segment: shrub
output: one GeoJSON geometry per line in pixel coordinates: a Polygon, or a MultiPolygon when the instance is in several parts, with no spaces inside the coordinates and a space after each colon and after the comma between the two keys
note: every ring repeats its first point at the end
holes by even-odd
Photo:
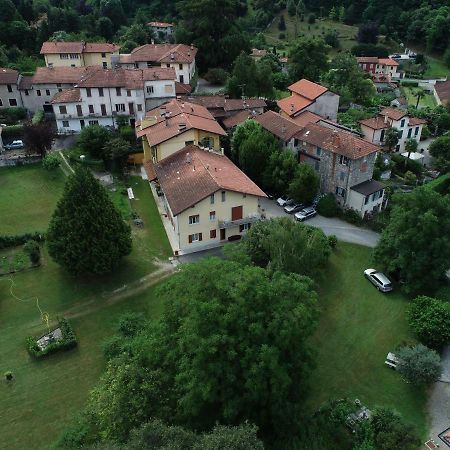
{"type": "Polygon", "coordinates": [[[32,122],[33,125],[40,123],[44,121],[45,117],[44,111],[40,110],[33,115],[32,122]]]}
{"type": "Polygon", "coordinates": [[[316,15],[313,13],[311,13],[308,17],[308,24],[314,24],[316,21],[316,15]]]}
{"type": "Polygon", "coordinates": [[[437,298],[445,302],[450,302],[450,282],[447,281],[447,283],[439,288],[436,292],[436,298],[437,298]]]}
{"type": "Polygon", "coordinates": [[[38,242],[34,241],[35,240],[31,240],[26,242],[23,248],[24,248],[24,252],[29,256],[30,260],[33,265],[37,265],[39,264],[41,255],[40,254],[40,248],[38,242]]]}
{"type": "Polygon", "coordinates": [[[319,201],[317,205],[317,212],[321,215],[325,217],[333,217],[337,216],[338,212],[338,207],[335,198],[333,194],[329,193],[322,197],[319,201]]]}
{"type": "Polygon", "coordinates": [[[395,174],[402,176],[408,171],[414,173],[417,177],[421,177],[424,169],[422,165],[419,162],[406,158],[399,154],[392,154],[391,159],[394,163],[393,168],[394,175],[395,174]],[[405,163],[405,158],[406,160],[406,166],[405,163]]]}
{"type": "Polygon", "coordinates": [[[2,137],[5,138],[15,138],[23,136],[23,125],[13,125],[2,128],[2,137]]]}
{"type": "Polygon", "coordinates": [[[14,124],[20,120],[24,120],[27,116],[27,112],[25,108],[19,107],[8,107],[10,108],[5,108],[0,110],[0,116],[5,123],[10,124],[14,124]]]}
{"type": "Polygon", "coordinates": [[[43,168],[49,171],[52,171],[56,169],[60,166],[60,160],[57,154],[55,153],[50,153],[52,154],[47,154],[42,161],[42,164],[43,168]]]}
{"type": "Polygon", "coordinates": [[[36,231],[35,233],[27,233],[20,235],[6,235],[0,236],[0,249],[3,249],[16,246],[25,244],[28,241],[33,240],[39,242],[45,241],[45,235],[36,231]]]}
{"type": "Polygon", "coordinates": [[[279,35],[279,39],[282,40],[284,40],[286,37],[284,33],[280,33],[279,35]]]}
{"type": "Polygon", "coordinates": [[[397,368],[399,372],[407,381],[417,385],[426,385],[430,384],[438,379],[441,373],[441,367],[440,356],[434,351],[421,344],[414,346],[405,346],[398,350],[396,356],[400,359],[397,368]]]}
{"type": "Polygon", "coordinates": [[[212,84],[218,85],[222,85],[226,83],[227,80],[229,75],[227,71],[221,68],[210,68],[207,72],[204,77],[206,80],[212,84]]]}
{"type": "Polygon", "coordinates": [[[146,321],[145,316],[141,313],[128,313],[123,315],[120,319],[117,327],[117,331],[125,337],[133,337],[137,335],[145,327],[146,321]]]}
{"type": "Polygon", "coordinates": [[[401,86],[408,87],[418,87],[418,82],[416,81],[402,81],[401,84],[401,86]]]}
{"type": "Polygon", "coordinates": [[[10,371],[6,371],[4,374],[4,376],[7,382],[8,381],[12,381],[13,377],[13,373],[10,371]]]}
{"type": "Polygon", "coordinates": [[[338,209],[339,213],[338,215],[341,219],[354,225],[359,226],[363,225],[364,221],[363,219],[358,212],[350,208],[347,208],[343,209],[338,209]]]}
{"type": "Polygon", "coordinates": [[[329,245],[332,249],[336,248],[338,240],[336,236],[335,235],[331,235],[326,239],[328,239],[328,243],[329,245]]]}
{"type": "Polygon", "coordinates": [[[62,332],[62,336],[60,340],[51,343],[43,350],[40,349],[37,344],[37,339],[33,337],[28,337],[26,341],[27,349],[31,356],[36,358],[40,358],[49,354],[62,350],[68,350],[73,348],[77,345],[77,341],[76,336],[70,324],[65,318],[61,318],[58,325],[62,332]]]}

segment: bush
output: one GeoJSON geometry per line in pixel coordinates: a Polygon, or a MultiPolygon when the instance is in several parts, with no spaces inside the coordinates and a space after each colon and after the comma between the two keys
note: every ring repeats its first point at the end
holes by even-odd
{"type": "Polygon", "coordinates": [[[8,107],[10,108],[5,108],[0,110],[0,116],[5,123],[10,124],[14,124],[20,120],[24,120],[27,116],[27,112],[25,108],[19,107],[8,107]]]}
{"type": "Polygon", "coordinates": [[[317,213],[325,217],[333,217],[337,216],[338,212],[338,207],[335,198],[333,194],[329,193],[322,197],[319,201],[317,205],[317,213]]]}
{"type": "Polygon", "coordinates": [[[221,85],[225,84],[227,80],[229,75],[227,71],[221,68],[210,68],[207,72],[204,77],[206,80],[212,84],[217,85],[221,85]]]}
{"type": "Polygon", "coordinates": [[[343,220],[357,226],[362,226],[364,222],[364,221],[360,214],[356,211],[350,208],[347,208],[343,209],[339,209],[338,212],[338,216],[343,220]]]}
{"type": "Polygon", "coordinates": [[[391,159],[394,162],[393,169],[392,168],[394,174],[402,176],[407,172],[411,172],[420,178],[422,175],[424,168],[419,162],[406,158],[399,154],[392,154],[391,159]],[[404,163],[406,159],[406,164],[404,163]]]}
{"type": "Polygon", "coordinates": [[[331,248],[334,249],[336,248],[338,241],[337,237],[335,235],[331,235],[326,239],[328,239],[328,243],[331,248]]]}
{"type": "Polygon", "coordinates": [[[62,334],[61,339],[55,342],[51,343],[43,350],[39,348],[36,341],[40,338],[28,337],[26,343],[27,349],[31,356],[36,358],[40,358],[52,353],[62,350],[68,350],[73,348],[77,345],[77,341],[76,336],[70,324],[65,318],[61,318],[58,325],[61,330],[62,334]]]}
{"type": "Polygon", "coordinates": [[[437,352],[428,348],[421,344],[414,346],[405,346],[398,350],[396,355],[399,360],[397,367],[398,372],[409,382],[418,385],[428,385],[437,380],[441,373],[441,364],[440,357],[437,352]]]}
{"type": "Polygon", "coordinates": [[[450,282],[447,281],[447,283],[439,288],[436,292],[436,298],[437,298],[445,302],[450,302],[450,282]]]}
{"type": "Polygon", "coordinates": [[[33,265],[37,265],[39,264],[41,255],[40,254],[40,248],[38,242],[34,241],[35,240],[31,240],[26,242],[23,248],[24,248],[24,252],[29,256],[30,260],[33,265]]]}
{"type": "Polygon", "coordinates": [[[44,121],[45,117],[44,111],[40,110],[33,115],[32,122],[32,124],[35,125],[44,121]]]}
{"type": "Polygon", "coordinates": [[[279,35],[279,39],[282,40],[284,40],[286,37],[284,33],[280,33],[279,35]]]}
{"type": "Polygon", "coordinates": [[[4,249],[6,248],[13,247],[25,244],[28,241],[33,240],[39,242],[45,241],[45,234],[37,232],[35,233],[27,233],[20,235],[6,235],[0,236],[0,249],[4,249]]]}
{"type": "Polygon", "coordinates": [[[314,24],[316,21],[316,15],[313,13],[311,13],[308,17],[308,24],[314,24]]]}
{"type": "Polygon", "coordinates": [[[408,87],[418,87],[418,85],[419,85],[417,81],[402,81],[401,84],[401,86],[408,87]]]}
{"type": "Polygon", "coordinates": [[[117,331],[125,337],[133,337],[137,335],[140,331],[144,329],[146,322],[145,316],[141,313],[135,313],[131,312],[133,313],[128,313],[123,315],[120,319],[117,327],[117,331]]]}
{"type": "Polygon", "coordinates": [[[60,160],[57,154],[55,153],[50,153],[52,154],[47,154],[42,161],[42,164],[43,168],[49,171],[52,171],[56,169],[60,166],[60,160]]]}
{"type": "Polygon", "coordinates": [[[13,125],[2,128],[2,137],[5,138],[15,138],[23,136],[23,125],[13,125]]]}

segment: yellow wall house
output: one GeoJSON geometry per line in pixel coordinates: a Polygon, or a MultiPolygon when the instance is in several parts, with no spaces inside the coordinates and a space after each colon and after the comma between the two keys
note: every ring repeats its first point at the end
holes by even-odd
{"type": "Polygon", "coordinates": [[[229,240],[239,239],[255,222],[261,219],[260,197],[266,197],[265,193],[225,156],[220,153],[193,145],[189,145],[153,165],[146,166],[148,177],[151,181],[158,183],[163,193],[163,203],[170,226],[166,227],[175,254],[190,253],[221,245],[229,240]]]}
{"type": "Polygon", "coordinates": [[[145,161],[159,162],[186,146],[192,144],[204,147],[220,152],[220,136],[226,136],[225,132],[206,108],[196,104],[181,101],[177,99],[173,100],[147,112],[145,118],[136,124],[136,136],[142,138],[143,149],[145,161]]]}
{"type": "Polygon", "coordinates": [[[111,68],[111,54],[118,54],[120,46],[115,44],[105,43],[69,42],[53,42],[47,41],[42,44],[40,53],[44,55],[45,61],[47,67],[60,67],[58,66],[71,67],[100,66],[104,68],[111,68]]]}

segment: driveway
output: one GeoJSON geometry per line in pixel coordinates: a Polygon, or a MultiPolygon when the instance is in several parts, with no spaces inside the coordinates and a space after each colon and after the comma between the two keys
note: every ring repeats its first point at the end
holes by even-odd
{"type": "Polygon", "coordinates": [[[428,438],[434,439],[435,442],[440,444],[441,448],[446,448],[446,445],[438,438],[438,434],[450,427],[450,413],[449,409],[450,401],[450,347],[447,347],[442,354],[442,379],[447,381],[445,382],[436,382],[431,388],[431,392],[428,401],[429,429],[429,434],[428,438]]]}
{"type": "MultiPolygon", "coordinates": [[[[327,236],[334,235],[340,240],[346,242],[353,243],[369,247],[375,247],[379,239],[379,234],[371,230],[359,227],[357,227],[337,218],[327,218],[317,215],[319,216],[314,217],[306,222],[309,225],[321,228],[327,236]]],[[[276,217],[289,217],[293,219],[293,215],[290,215],[284,212],[283,208],[278,206],[274,200],[262,199],[261,202],[261,207],[265,209],[266,215],[267,218],[276,217]]]]}
{"type": "Polygon", "coordinates": [[[198,78],[197,86],[195,90],[195,94],[214,94],[224,89],[225,86],[221,85],[214,85],[210,83],[206,80],[201,78],[198,78]]]}

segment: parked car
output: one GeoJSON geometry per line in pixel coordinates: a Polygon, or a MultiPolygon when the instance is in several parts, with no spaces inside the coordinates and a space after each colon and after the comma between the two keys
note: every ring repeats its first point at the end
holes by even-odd
{"type": "Polygon", "coordinates": [[[13,142],[9,144],[5,144],[4,147],[5,149],[10,150],[16,149],[20,149],[24,148],[24,144],[22,140],[14,140],[13,142]]]}
{"type": "Polygon", "coordinates": [[[305,204],[299,203],[292,203],[294,204],[290,204],[284,207],[284,211],[289,214],[293,214],[305,208],[306,206],[305,204]]]}
{"type": "Polygon", "coordinates": [[[276,201],[277,204],[282,207],[285,206],[289,205],[295,202],[294,201],[294,200],[290,198],[286,195],[282,195],[284,196],[280,196],[276,201]]]}
{"type": "Polygon", "coordinates": [[[318,213],[314,207],[308,207],[306,208],[305,208],[295,214],[295,219],[298,221],[304,221],[313,217],[318,213]]]}
{"type": "Polygon", "coordinates": [[[363,274],[376,286],[379,291],[384,292],[389,292],[393,290],[392,282],[388,279],[386,275],[374,269],[366,269],[363,274]]]}

